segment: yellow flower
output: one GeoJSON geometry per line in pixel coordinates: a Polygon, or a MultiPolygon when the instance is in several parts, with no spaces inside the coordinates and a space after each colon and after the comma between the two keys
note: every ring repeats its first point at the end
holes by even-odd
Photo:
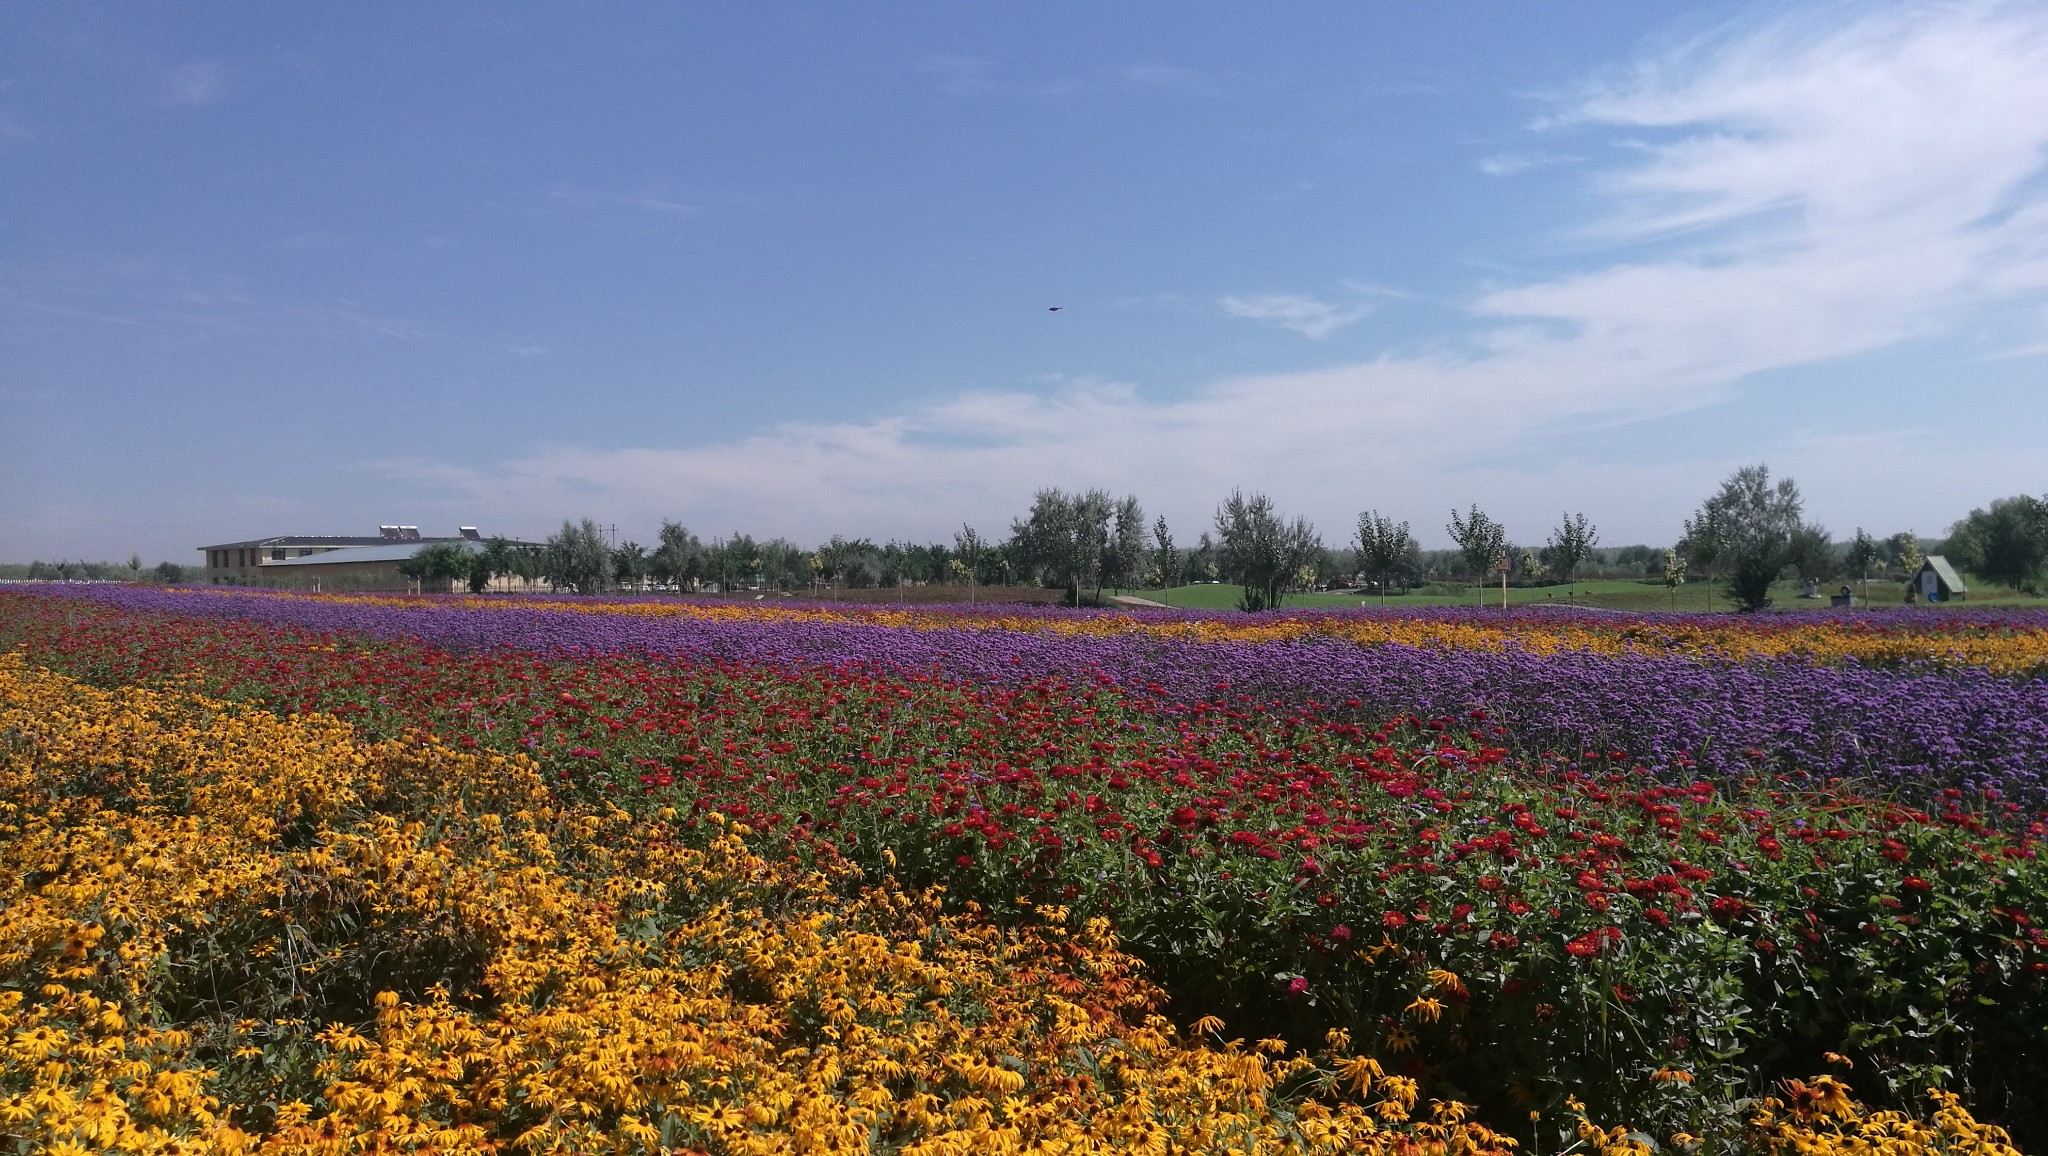
{"type": "Polygon", "coordinates": [[[1371,1057],[1352,1057],[1338,1062],[1336,1070],[1340,1084],[1350,1088],[1353,1093],[1362,1096],[1369,1091],[1374,1080],[1384,1075],[1381,1066],[1371,1057]]]}

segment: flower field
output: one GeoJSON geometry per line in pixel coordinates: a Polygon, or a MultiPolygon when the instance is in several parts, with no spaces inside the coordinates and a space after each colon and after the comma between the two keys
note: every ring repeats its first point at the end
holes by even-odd
{"type": "Polygon", "coordinates": [[[1991,1119],[2035,1147],[2048,1138],[2037,1089],[2048,1076],[2048,818],[2048,619],[2027,613],[1734,620],[1552,614],[1139,615],[705,606],[674,602],[346,598],[98,587],[0,594],[0,824],[6,828],[0,916],[0,1134],[83,1150],[1202,1151],[2007,1150],[1991,1119]]]}

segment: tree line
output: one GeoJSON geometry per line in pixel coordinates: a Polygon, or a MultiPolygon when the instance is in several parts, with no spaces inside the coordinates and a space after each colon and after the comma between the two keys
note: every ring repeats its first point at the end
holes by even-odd
{"type": "Polygon", "coordinates": [[[101,581],[176,584],[186,581],[189,575],[199,569],[165,561],[145,569],[140,556],[132,556],[125,564],[107,561],[93,562],[83,560],[33,561],[27,564],[0,564],[0,579],[16,579],[32,581],[101,581]]]}
{"type": "MultiPolygon", "coordinates": [[[[1103,490],[1041,489],[1000,539],[964,525],[944,542],[876,541],[837,535],[809,549],[782,537],[761,540],[744,533],[701,539],[678,521],[664,521],[651,547],[630,541],[613,545],[593,519],[568,522],[539,545],[492,538],[478,550],[447,542],[428,543],[400,567],[409,577],[482,591],[496,578],[513,577],[583,594],[623,589],[798,591],[907,585],[1040,586],[1062,589],[1072,603],[1099,602],[1105,590],[1155,589],[1204,582],[1236,583],[1245,609],[1269,609],[1303,589],[1346,588],[1384,595],[1436,583],[1510,581],[1515,586],[1561,584],[1588,577],[1715,583],[1738,609],[1767,605],[1771,584],[1790,575],[1819,582],[1906,576],[1921,567],[1924,543],[1911,529],[1876,538],[1859,526],[1844,542],[1805,517],[1798,485],[1756,464],[1736,470],[1685,520],[1680,540],[1668,549],[1641,545],[1601,548],[1598,528],[1582,513],[1564,513],[1538,545],[1516,545],[1504,524],[1475,505],[1448,513],[1449,549],[1423,550],[1406,522],[1373,508],[1360,513],[1347,540],[1331,545],[1306,518],[1285,515],[1266,494],[1234,490],[1191,543],[1177,542],[1164,517],[1148,518],[1135,494],[1116,498],[1103,490]]],[[[2048,582],[2048,496],[2000,498],[1958,520],[1936,545],[1959,569],[1982,580],[2038,594],[2048,582]]],[[[124,563],[79,561],[0,566],[0,579],[182,582],[194,569],[167,562],[145,569],[139,557],[124,563]]]]}
{"type": "MultiPolygon", "coordinates": [[[[652,547],[631,541],[613,545],[592,519],[566,523],[536,549],[493,540],[478,554],[451,544],[429,544],[414,559],[415,577],[465,579],[482,590],[494,575],[510,574],[579,592],[630,589],[790,591],[918,585],[1039,586],[1062,589],[1071,603],[1100,602],[1103,592],[1220,581],[1241,585],[1244,610],[1273,608],[1298,591],[1340,586],[1385,594],[1429,583],[1508,581],[1519,586],[1570,583],[1582,577],[1625,577],[1676,584],[1703,579],[1717,584],[1739,609],[1765,606],[1771,584],[1791,575],[1816,581],[1907,572],[1921,565],[1920,540],[1909,530],[1876,539],[1859,527],[1846,543],[1836,543],[1824,527],[1806,520],[1797,484],[1757,464],[1738,469],[1685,520],[1682,538],[1669,549],[1638,545],[1601,549],[1598,527],[1583,513],[1564,512],[1538,545],[1522,546],[1477,504],[1450,512],[1444,530],[1455,545],[1446,551],[1421,549],[1408,523],[1373,508],[1360,513],[1348,539],[1332,546],[1306,518],[1284,514],[1265,493],[1233,490],[1190,544],[1177,542],[1164,517],[1148,518],[1137,496],[1094,490],[1041,489],[1000,539],[964,525],[946,542],[884,541],[839,536],[807,549],[783,537],[761,540],[742,533],[703,540],[678,521],[664,521],[652,547]]],[[[2048,558],[2048,500],[2003,499],[1957,523],[1945,547],[1960,564],[1989,580],[2037,584],[2048,558]]]]}

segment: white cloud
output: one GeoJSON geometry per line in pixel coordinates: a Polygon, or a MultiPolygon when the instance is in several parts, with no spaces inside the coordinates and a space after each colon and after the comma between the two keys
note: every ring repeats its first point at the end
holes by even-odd
{"type": "Polygon", "coordinates": [[[1233,316],[1277,325],[1319,341],[1363,318],[1371,311],[1368,305],[1339,306],[1304,295],[1265,295],[1253,297],[1225,296],[1220,302],[1224,309],[1233,316]]]}
{"type": "Polygon", "coordinates": [[[1498,154],[1482,158],[1477,165],[1478,170],[1488,176],[1502,177],[1514,175],[1537,168],[1578,161],[1583,158],[1572,155],[1556,155],[1543,153],[1515,152],[1498,154]]]}
{"type": "MultiPolygon", "coordinates": [[[[695,448],[564,449],[471,472],[391,466],[502,510],[604,510],[620,519],[671,515],[804,537],[840,530],[924,535],[1013,512],[1037,484],[1104,485],[1189,503],[1169,516],[1200,519],[1204,504],[1233,483],[1264,488],[1335,530],[1363,503],[1415,514],[1479,497],[1515,518],[1551,518],[1560,504],[1659,526],[1683,513],[1678,482],[1633,485],[1625,473],[1582,465],[1585,431],[1722,402],[1746,375],[1837,359],[1953,330],[1959,317],[2029,300],[2048,285],[2048,207],[2041,180],[2048,141],[2048,8],[1994,4],[1890,8],[1842,25],[1840,8],[1690,44],[1580,93],[1551,123],[1633,138],[1624,164],[1598,179],[1592,240],[1628,246],[1626,258],[1475,294],[1468,332],[1438,334],[1436,350],[1323,369],[1216,381],[1174,401],[1151,398],[1128,386],[965,395],[855,423],[778,425],[739,442],[695,448]]],[[[1357,317],[1310,297],[1226,298],[1228,312],[1322,338],[1357,317]]],[[[1759,426],[1750,459],[1772,450],[1846,477],[1852,447],[1759,426]]],[[[1679,444],[1669,459],[1702,493],[1730,463],[1679,444]]],[[[2006,483],[1981,474],[1954,484],[1993,489],[2006,483]]],[[[2038,333],[2010,335],[2015,346],[2036,344],[2038,333]]]]}

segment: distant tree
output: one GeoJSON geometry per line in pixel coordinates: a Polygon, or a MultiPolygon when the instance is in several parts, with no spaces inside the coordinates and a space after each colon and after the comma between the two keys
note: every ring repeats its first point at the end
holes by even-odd
{"type": "Polygon", "coordinates": [[[769,586],[777,590],[788,591],[807,584],[811,577],[807,553],[793,541],[780,536],[761,544],[758,552],[763,580],[769,586]]]}
{"type": "Polygon", "coordinates": [[[877,551],[852,552],[842,558],[841,573],[847,588],[860,589],[874,588],[883,584],[885,574],[881,554],[877,551]]]}
{"type": "Polygon", "coordinates": [[[399,563],[397,568],[402,575],[420,582],[422,589],[446,590],[457,579],[467,579],[471,566],[471,553],[461,545],[450,541],[425,544],[409,558],[399,563]]]}
{"type": "Polygon", "coordinates": [[[1943,548],[1949,559],[1973,573],[2016,590],[2038,588],[2048,561],[2048,501],[2023,495],[1993,501],[1988,508],[1972,510],[1968,516],[1953,525],[1943,548]]]}
{"type": "Polygon", "coordinates": [[[467,583],[470,593],[483,593],[494,578],[515,573],[519,567],[514,555],[521,551],[502,535],[494,535],[481,550],[471,556],[467,583]]]}
{"type": "Polygon", "coordinates": [[[186,568],[177,564],[167,561],[162,561],[151,572],[155,581],[166,585],[182,583],[187,579],[186,568]]]}
{"type": "Polygon", "coordinates": [[[984,586],[1006,585],[1019,566],[1013,543],[994,542],[965,525],[955,536],[953,553],[957,571],[974,584],[984,586]]]}
{"type": "Polygon", "coordinates": [[[708,561],[710,570],[717,577],[722,593],[750,585],[753,579],[762,574],[763,562],[760,546],[751,536],[735,531],[730,537],[717,543],[710,548],[708,561]]]}
{"type": "Polygon", "coordinates": [[[963,523],[961,529],[954,534],[952,554],[953,572],[955,576],[968,582],[971,588],[978,580],[979,571],[990,546],[974,528],[963,523]]]}
{"type": "Polygon", "coordinates": [[[1167,523],[1163,515],[1156,519],[1152,528],[1152,541],[1151,558],[1154,571],[1158,577],[1162,588],[1170,588],[1178,583],[1181,558],[1167,523]]]}
{"type": "Polygon", "coordinates": [[[509,573],[530,584],[543,580],[545,574],[547,553],[545,547],[536,547],[523,544],[514,548],[508,542],[509,573]]]}
{"type": "Polygon", "coordinates": [[[1861,580],[1866,590],[1865,599],[1867,603],[1867,585],[1871,569],[1882,564],[1884,552],[1883,546],[1860,526],[1856,529],[1845,553],[1845,564],[1849,572],[1861,580]]]}
{"type": "Polygon", "coordinates": [[[1098,581],[1122,589],[1140,585],[1144,575],[1147,530],[1142,509],[1135,495],[1128,495],[1116,503],[1098,581]]]}
{"type": "Polygon", "coordinates": [[[1404,589],[1422,583],[1426,571],[1425,556],[1418,543],[1411,539],[1400,564],[1395,573],[1399,576],[1404,589]]]}
{"type": "Polygon", "coordinates": [[[1244,586],[1239,608],[1249,611],[1277,608],[1288,586],[1301,582],[1302,571],[1318,557],[1323,545],[1310,523],[1298,516],[1290,522],[1276,512],[1269,498],[1256,492],[1248,496],[1235,490],[1218,508],[1216,515],[1218,568],[1225,577],[1244,586]]]}
{"type": "Polygon", "coordinates": [[[1629,545],[1621,548],[1614,553],[1612,563],[1616,568],[1639,571],[1648,576],[1655,576],[1661,573],[1664,552],[1654,550],[1646,545],[1629,545]]]}
{"type": "Polygon", "coordinates": [[[1687,553],[1696,561],[1706,557],[1720,564],[1729,594],[1741,611],[1756,611],[1769,603],[1769,587],[1790,561],[1794,537],[1801,529],[1801,499],[1795,482],[1787,477],[1772,485],[1767,466],[1761,464],[1739,468],[1725,480],[1720,491],[1708,499],[1686,526],[1687,553]]]}
{"type": "Polygon", "coordinates": [[[1110,538],[1115,505],[1106,492],[1096,489],[1070,495],[1054,487],[1038,491],[1028,515],[1012,524],[1013,539],[1027,564],[1041,573],[1048,584],[1067,588],[1076,607],[1080,602],[1080,591],[1098,577],[1110,538]]]}
{"type": "Polygon", "coordinates": [[[848,539],[835,534],[818,552],[822,564],[821,571],[826,580],[848,588],[869,588],[880,584],[883,574],[882,551],[868,539],[848,539]]]}
{"type": "Polygon", "coordinates": [[[1353,544],[1359,569],[1373,578],[1384,607],[1389,579],[1403,568],[1415,548],[1408,521],[1397,522],[1373,509],[1359,514],[1353,544]]]}
{"type": "Polygon", "coordinates": [[[1665,549],[1662,555],[1662,575],[1664,584],[1673,591],[1684,583],[1686,578],[1687,564],[1685,557],[1674,549],[1665,549]]]}
{"type": "Polygon", "coordinates": [[[941,543],[916,544],[905,542],[902,546],[903,570],[906,582],[942,583],[948,576],[952,554],[949,545],[941,543]]]}
{"type": "Polygon", "coordinates": [[[613,549],[613,570],[615,581],[621,584],[636,587],[649,575],[650,559],[646,548],[630,540],[613,549]]]}
{"type": "Polygon", "coordinates": [[[1462,516],[1454,509],[1446,529],[1457,546],[1467,574],[1483,580],[1507,550],[1504,525],[1491,519],[1473,503],[1468,515],[1462,516]]]}
{"type": "Polygon", "coordinates": [[[1886,542],[1886,549],[1891,561],[1898,565],[1904,575],[1909,576],[1918,571],[1924,561],[1917,534],[1910,529],[1892,535],[1886,542]]]}
{"type": "MultiPolygon", "coordinates": [[[[1705,506],[1692,517],[1686,520],[1677,549],[1690,565],[1710,581],[1717,577],[1719,566],[1726,552],[1726,537],[1719,512],[1711,506],[1705,506]]],[[[1708,599],[1711,605],[1711,590],[1708,599]]]]}
{"type": "Polygon", "coordinates": [[[1597,528],[1590,523],[1583,513],[1563,515],[1560,525],[1551,532],[1542,556],[1546,564],[1569,584],[1573,582],[1576,571],[1599,543],[1597,528]]]}
{"type": "Polygon", "coordinates": [[[611,582],[614,557],[594,519],[585,518],[579,523],[564,522],[560,531],[548,538],[544,547],[541,570],[544,576],[553,584],[581,594],[594,594],[606,588],[611,582]]]}
{"type": "Polygon", "coordinates": [[[1013,540],[997,543],[984,553],[982,565],[983,580],[985,584],[1007,586],[1020,580],[1020,576],[1029,572],[1029,567],[1018,544],[1013,540]]]}
{"type": "Polygon", "coordinates": [[[815,554],[818,560],[817,574],[829,585],[851,585],[845,582],[844,567],[856,544],[838,535],[834,535],[828,542],[818,548],[815,554]]]}
{"type": "Polygon", "coordinates": [[[1870,570],[1882,560],[1883,552],[1880,544],[1859,525],[1847,548],[1844,561],[1850,573],[1867,580],[1870,570]]]}
{"type": "Polygon", "coordinates": [[[1802,525],[1793,532],[1788,550],[1789,563],[1797,570],[1801,578],[1817,582],[1826,582],[1840,573],[1841,565],[1829,532],[1816,522],[1802,525]]]}
{"type": "Polygon", "coordinates": [[[1220,569],[1217,563],[1218,547],[1209,531],[1205,530],[1199,533],[1196,547],[1184,560],[1183,572],[1194,581],[1217,581],[1220,577],[1220,569]]]}

